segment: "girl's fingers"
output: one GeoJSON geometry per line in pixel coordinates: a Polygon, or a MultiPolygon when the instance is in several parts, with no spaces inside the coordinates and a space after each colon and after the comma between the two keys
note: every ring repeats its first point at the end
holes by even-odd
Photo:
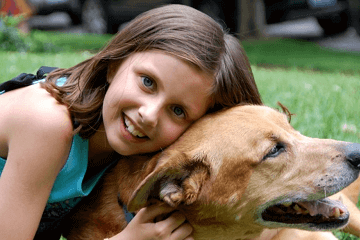
{"type": "Polygon", "coordinates": [[[193,240],[191,234],[193,230],[192,226],[188,223],[184,223],[179,227],[174,230],[171,234],[171,240],[193,240]]]}
{"type": "Polygon", "coordinates": [[[164,215],[174,211],[174,208],[171,207],[164,203],[159,203],[161,204],[151,205],[142,209],[136,214],[135,219],[137,216],[137,219],[141,219],[141,222],[145,223],[148,222],[154,222],[154,219],[160,215],[164,215]]]}
{"type": "Polygon", "coordinates": [[[161,221],[156,224],[160,224],[163,225],[168,228],[172,230],[170,231],[174,231],[176,229],[185,222],[186,219],[184,215],[177,211],[173,213],[167,218],[162,221],[161,221]]]}
{"type": "Polygon", "coordinates": [[[183,240],[185,239],[190,240],[192,239],[191,234],[193,230],[192,226],[188,223],[185,223],[186,219],[184,215],[178,211],[173,213],[172,212],[171,216],[160,222],[156,223],[160,228],[161,229],[168,229],[168,232],[171,240],[183,240]]]}
{"type": "Polygon", "coordinates": [[[171,213],[175,209],[165,204],[155,204],[142,209],[138,212],[132,222],[136,227],[136,223],[141,225],[144,223],[150,228],[152,233],[149,235],[154,235],[160,237],[160,239],[164,238],[174,240],[194,240],[191,236],[193,229],[190,224],[185,222],[186,220],[185,216],[181,212],[177,211],[171,213]],[[170,214],[171,215],[164,219],[164,215],[165,216],[170,214]],[[157,222],[156,219],[163,219],[157,222]],[[150,227],[149,222],[153,226],[150,227]]]}

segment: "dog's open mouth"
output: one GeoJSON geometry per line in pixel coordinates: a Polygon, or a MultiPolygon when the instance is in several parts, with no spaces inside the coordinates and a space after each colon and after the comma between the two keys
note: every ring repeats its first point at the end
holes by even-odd
{"type": "Polygon", "coordinates": [[[306,224],[319,229],[325,229],[338,228],[343,226],[348,222],[349,214],[347,208],[343,205],[341,201],[331,200],[325,197],[325,199],[310,201],[289,202],[285,202],[278,204],[272,205],[264,210],[261,215],[263,220],[268,222],[272,222],[288,224],[306,224]]]}

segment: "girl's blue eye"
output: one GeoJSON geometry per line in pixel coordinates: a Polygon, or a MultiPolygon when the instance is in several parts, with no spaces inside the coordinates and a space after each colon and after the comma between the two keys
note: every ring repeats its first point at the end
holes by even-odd
{"type": "Polygon", "coordinates": [[[154,83],[153,80],[149,79],[151,78],[146,77],[142,77],[142,81],[144,86],[149,88],[153,87],[154,83]]]}
{"type": "Polygon", "coordinates": [[[175,107],[174,106],[173,111],[175,114],[175,115],[179,116],[184,115],[184,113],[183,109],[182,109],[179,107],[175,107]]]}

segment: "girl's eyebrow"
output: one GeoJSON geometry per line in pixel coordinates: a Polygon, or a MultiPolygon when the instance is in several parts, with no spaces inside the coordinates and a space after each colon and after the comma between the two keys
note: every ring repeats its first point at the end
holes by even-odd
{"type": "Polygon", "coordinates": [[[159,82],[161,87],[162,86],[162,82],[160,76],[159,78],[159,74],[154,71],[154,66],[149,66],[149,64],[142,64],[141,66],[135,65],[134,66],[135,71],[138,71],[143,74],[150,75],[147,77],[149,77],[153,80],[155,80],[158,85],[159,82]]]}

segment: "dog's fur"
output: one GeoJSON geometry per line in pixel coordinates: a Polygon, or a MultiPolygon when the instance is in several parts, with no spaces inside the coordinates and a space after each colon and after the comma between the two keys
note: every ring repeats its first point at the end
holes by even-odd
{"type": "Polygon", "coordinates": [[[67,235],[68,240],[89,239],[105,239],[118,233],[127,226],[121,204],[125,203],[130,211],[136,211],[146,206],[151,198],[159,199],[181,210],[194,229],[194,238],[198,240],[247,239],[259,236],[265,228],[294,228],[308,230],[328,230],[346,226],[350,214],[345,206],[339,202],[331,200],[319,200],[338,192],[358,178],[360,159],[360,145],[332,140],[314,139],[302,135],[291,127],[285,114],[264,106],[239,106],[203,117],[189,128],[174,144],[151,158],[147,155],[128,157],[122,157],[114,168],[106,174],[104,181],[79,208],[68,221],[69,229],[67,235]],[[291,220],[286,223],[278,222],[279,218],[271,217],[270,207],[277,203],[315,201],[321,210],[324,206],[324,201],[331,207],[338,206],[343,213],[340,217],[324,218],[317,223],[309,214],[304,214],[304,220],[297,223],[298,215],[290,215],[291,220]],[[270,218],[264,218],[267,212],[270,218]]]}

